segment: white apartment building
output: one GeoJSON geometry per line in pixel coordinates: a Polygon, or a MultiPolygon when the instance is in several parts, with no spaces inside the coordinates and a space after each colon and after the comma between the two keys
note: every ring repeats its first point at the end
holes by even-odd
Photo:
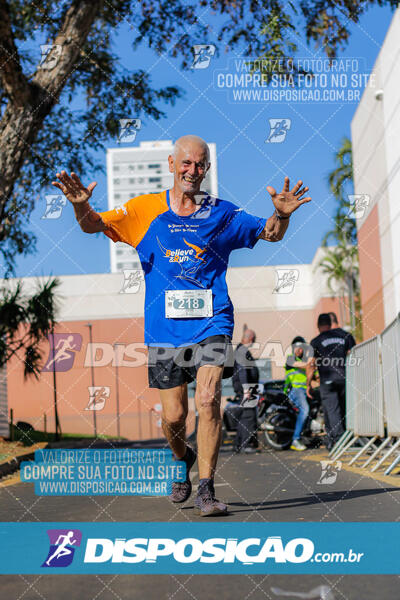
{"type": "MultiPolygon", "coordinates": [[[[112,209],[139,195],[153,193],[172,187],[174,175],[169,172],[167,159],[173,149],[173,143],[171,139],[161,141],[142,141],[138,147],[124,147],[107,149],[108,209],[112,209]]],[[[130,246],[121,242],[115,243],[110,240],[110,260],[111,272],[120,272],[127,269],[140,269],[140,263],[136,250],[130,246]]],[[[214,196],[218,196],[216,143],[209,143],[211,166],[203,185],[203,190],[214,196]]]]}
{"type": "Polygon", "coordinates": [[[354,183],[356,198],[360,203],[357,218],[358,241],[364,338],[369,338],[383,330],[396,316],[400,311],[400,205],[398,200],[400,181],[400,90],[399,82],[400,74],[400,12],[398,8],[394,14],[388,31],[373,68],[369,83],[364,92],[351,123],[354,183]]]}

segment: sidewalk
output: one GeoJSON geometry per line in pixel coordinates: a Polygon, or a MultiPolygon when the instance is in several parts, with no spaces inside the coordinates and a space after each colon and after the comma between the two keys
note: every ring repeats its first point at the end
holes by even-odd
{"type": "MultiPolygon", "coordinates": [[[[215,519],[229,521],[363,521],[394,521],[398,519],[400,500],[400,477],[391,477],[391,483],[381,481],[363,472],[359,473],[346,469],[344,465],[334,481],[329,484],[321,483],[322,470],[320,461],[328,458],[327,453],[319,451],[309,451],[302,453],[265,451],[255,455],[235,455],[226,448],[222,448],[220,455],[215,482],[217,497],[229,504],[230,512],[228,516],[215,519]]],[[[35,496],[33,483],[18,483],[19,474],[15,474],[15,485],[0,489],[3,502],[0,511],[0,521],[8,521],[10,513],[15,520],[49,520],[49,507],[51,507],[51,520],[56,521],[170,521],[182,522],[204,520],[193,515],[194,493],[185,505],[172,505],[166,497],[94,496],[35,496]],[[31,506],[35,507],[33,512],[25,509],[31,506]]],[[[195,491],[198,478],[195,465],[191,475],[195,491]]]]}
{"type": "MultiPolygon", "coordinates": [[[[217,497],[229,504],[230,512],[226,517],[218,517],[212,522],[231,522],[234,535],[234,522],[276,523],[281,522],[382,522],[398,520],[400,500],[400,476],[395,481],[395,486],[384,483],[363,473],[356,473],[343,467],[331,484],[320,484],[322,472],[320,461],[327,458],[327,453],[319,450],[301,453],[265,451],[254,455],[235,455],[226,448],[222,448],[215,480],[217,497]]],[[[157,575],[152,577],[136,575],[100,576],[79,575],[13,576],[2,576],[2,586],[7,597],[17,598],[31,582],[35,589],[35,596],[49,598],[56,593],[58,600],[67,600],[80,597],[83,589],[90,589],[91,597],[128,599],[148,597],[178,600],[237,600],[279,599],[272,588],[307,593],[323,585],[331,590],[330,600],[387,600],[398,597],[398,576],[313,576],[259,575],[255,576],[217,575],[210,576],[157,575]]],[[[82,496],[36,496],[32,483],[19,483],[0,488],[0,521],[38,522],[98,522],[101,532],[101,522],[183,522],[188,524],[207,521],[194,515],[193,504],[198,475],[194,467],[193,472],[194,493],[182,507],[171,504],[166,497],[82,496]]]]}
{"type": "Polygon", "coordinates": [[[31,446],[25,446],[20,442],[10,442],[0,439],[0,480],[4,477],[11,474],[17,470],[18,470],[20,463],[27,460],[33,460],[35,451],[46,447],[48,443],[44,442],[35,443],[31,446]]]}

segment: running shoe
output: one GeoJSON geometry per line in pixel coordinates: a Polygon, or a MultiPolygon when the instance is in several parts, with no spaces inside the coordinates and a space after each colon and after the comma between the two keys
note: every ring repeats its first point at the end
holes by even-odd
{"type": "Polygon", "coordinates": [[[172,484],[172,492],[169,498],[173,503],[182,503],[186,501],[190,496],[192,491],[192,486],[189,475],[190,474],[190,470],[195,462],[197,457],[197,455],[191,447],[187,445],[187,449],[184,462],[186,462],[186,481],[174,482],[172,484]]]}
{"type": "Polygon", "coordinates": [[[194,511],[196,515],[203,517],[226,515],[228,512],[228,506],[215,498],[215,492],[213,482],[209,481],[206,485],[199,486],[197,496],[194,503],[194,511]]]}
{"type": "Polygon", "coordinates": [[[293,440],[290,447],[291,450],[302,451],[303,451],[307,449],[306,447],[301,441],[297,440],[293,440]]]}

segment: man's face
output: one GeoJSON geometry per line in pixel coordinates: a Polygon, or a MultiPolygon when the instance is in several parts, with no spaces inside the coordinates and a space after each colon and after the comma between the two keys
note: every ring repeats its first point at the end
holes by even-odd
{"type": "Polygon", "coordinates": [[[200,191],[201,184],[209,168],[209,164],[207,160],[207,152],[201,145],[194,142],[188,142],[183,145],[178,146],[175,157],[170,155],[168,159],[170,172],[174,173],[174,185],[183,192],[189,194],[195,194],[200,191]]]}

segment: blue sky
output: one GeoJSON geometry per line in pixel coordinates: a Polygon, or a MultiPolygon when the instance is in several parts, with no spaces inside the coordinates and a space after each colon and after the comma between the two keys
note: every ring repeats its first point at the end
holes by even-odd
{"type": "MultiPolygon", "coordinates": [[[[288,175],[294,183],[300,177],[310,188],[312,203],[300,208],[291,219],[290,227],[283,241],[277,244],[270,244],[260,241],[253,250],[234,251],[231,258],[230,266],[266,265],[311,262],[324,234],[330,227],[335,205],[327,184],[327,175],[334,165],[333,156],[343,137],[350,134],[350,125],[357,103],[289,103],[267,102],[251,104],[229,102],[228,93],[217,89],[215,83],[216,74],[227,68],[236,56],[222,53],[213,57],[207,69],[180,72],[178,60],[157,56],[147,49],[132,51],[129,31],[127,26],[118,33],[115,49],[126,68],[151,70],[153,86],[177,85],[185,90],[184,98],[178,101],[174,107],[161,107],[167,114],[167,118],[156,121],[142,115],[142,129],[138,132],[135,145],[145,140],[172,139],[191,132],[217,144],[218,162],[219,196],[245,207],[250,213],[267,217],[272,213],[272,203],[265,189],[268,184],[281,189],[284,175],[288,175]],[[290,119],[292,124],[283,143],[264,143],[270,131],[269,118],[290,119]]],[[[43,219],[46,194],[55,192],[55,188],[49,187],[43,189],[42,197],[30,219],[29,227],[38,239],[36,253],[17,260],[17,276],[58,275],[109,272],[109,241],[101,233],[91,237],[81,232],[74,219],[72,207],[66,205],[59,219],[43,219]]],[[[370,73],[392,18],[390,9],[373,7],[358,25],[353,25],[349,46],[338,57],[356,57],[364,64],[363,71],[370,73]]],[[[106,175],[96,176],[98,185],[94,193],[94,201],[99,210],[107,209],[106,175]]],[[[299,53],[300,58],[323,57],[322,53],[304,45],[299,53]]],[[[80,173],[82,180],[87,184],[93,179],[89,174],[80,173]]],[[[105,153],[99,153],[98,160],[105,165],[105,153]]],[[[114,140],[107,147],[116,147],[114,140]]]]}

